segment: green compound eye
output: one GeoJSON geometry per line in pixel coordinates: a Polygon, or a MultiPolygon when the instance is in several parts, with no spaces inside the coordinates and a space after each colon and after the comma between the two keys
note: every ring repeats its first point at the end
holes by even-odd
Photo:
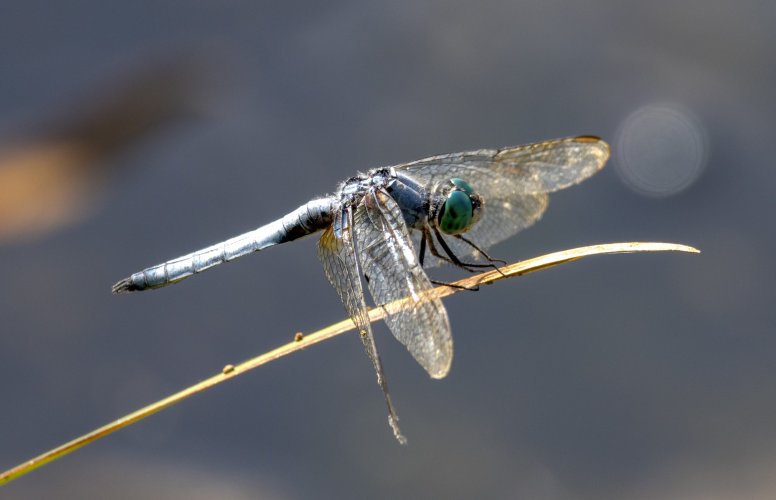
{"type": "MultiPolygon", "coordinates": [[[[440,230],[446,234],[453,235],[461,233],[466,231],[472,223],[473,213],[473,204],[468,192],[461,186],[462,191],[454,190],[449,193],[445,202],[441,209],[438,221],[440,230]]],[[[461,187],[454,181],[459,181],[471,190],[471,186],[459,179],[453,179],[452,181],[457,187],[461,187]]]]}
{"type": "Polygon", "coordinates": [[[474,191],[470,184],[462,179],[458,178],[453,178],[449,181],[457,188],[464,192],[468,195],[473,195],[474,191]]]}

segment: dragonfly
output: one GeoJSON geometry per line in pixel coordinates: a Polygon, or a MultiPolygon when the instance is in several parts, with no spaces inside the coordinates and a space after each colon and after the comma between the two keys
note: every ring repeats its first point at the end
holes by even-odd
{"type": "Polygon", "coordinates": [[[448,315],[442,301],[427,294],[435,285],[423,269],[447,263],[472,272],[483,267],[498,268],[498,262],[487,253],[487,249],[535,223],[547,209],[549,193],[577,184],[602,169],[610,155],[609,145],[597,136],[578,136],[498,149],[485,149],[435,156],[399,165],[372,169],[343,181],[333,194],[313,199],[275,221],[238,236],[132,274],[113,286],[114,293],[148,290],[167,286],[226,262],[270,247],[322,231],[316,250],[326,276],[358,330],[359,336],[374,368],[387,406],[389,426],[400,443],[407,443],[398,425],[398,416],[391,399],[369,319],[364,287],[368,289],[377,308],[401,299],[409,301],[409,305],[384,318],[390,331],[432,378],[441,379],[449,373],[453,356],[453,343],[448,315]]]}

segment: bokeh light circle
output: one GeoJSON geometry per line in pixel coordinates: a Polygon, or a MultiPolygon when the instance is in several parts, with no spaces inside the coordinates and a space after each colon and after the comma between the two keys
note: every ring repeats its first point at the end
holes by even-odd
{"type": "Polygon", "coordinates": [[[650,104],[636,110],[625,119],[617,131],[615,142],[615,149],[617,170],[626,184],[637,192],[651,196],[670,196],[683,191],[699,178],[705,166],[708,155],[708,149],[705,131],[699,120],[690,112],[680,106],[667,104],[650,104]]]}

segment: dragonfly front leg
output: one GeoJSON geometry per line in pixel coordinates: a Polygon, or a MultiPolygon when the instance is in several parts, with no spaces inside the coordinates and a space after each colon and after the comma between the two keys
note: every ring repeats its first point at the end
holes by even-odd
{"type": "MultiPolygon", "coordinates": [[[[433,256],[450,264],[455,265],[455,262],[448,257],[442,254],[437,250],[430,232],[426,227],[422,231],[421,246],[419,254],[419,262],[422,268],[424,261],[425,253],[427,249],[430,251],[433,256]]],[[[471,270],[467,269],[471,272],[471,270]]]]}
{"type": "Polygon", "coordinates": [[[490,266],[494,268],[500,274],[505,277],[504,273],[501,271],[500,267],[496,266],[494,263],[498,262],[505,266],[508,265],[506,261],[499,259],[494,259],[487,253],[462,235],[454,235],[454,237],[464,242],[473,248],[483,256],[490,262],[490,266]]]}
{"type": "MultiPolygon", "coordinates": [[[[424,228],[421,240],[421,246],[419,258],[420,264],[422,268],[428,239],[428,247],[433,255],[441,260],[444,260],[452,264],[456,264],[452,260],[440,254],[435,247],[429,231],[424,228]]],[[[469,287],[436,280],[429,278],[430,282],[436,285],[452,287],[470,291],[479,291],[479,286],[469,287]]]]}
{"type": "Polygon", "coordinates": [[[462,235],[458,234],[453,236],[464,242],[473,248],[490,262],[492,263],[496,262],[500,263],[505,266],[507,263],[506,261],[499,259],[495,259],[491,257],[491,256],[468,239],[462,235]]]}
{"type": "Polygon", "coordinates": [[[439,244],[447,255],[447,258],[441,257],[437,255],[436,250],[433,244],[433,240],[429,237],[429,241],[431,244],[432,252],[436,256],[470,272],[477,272],[477,268],[498,268],[493,263],[486,264],[466,263],[462,261],[455,255],[438,230],[434,229],[434,234],[439,244]]]}

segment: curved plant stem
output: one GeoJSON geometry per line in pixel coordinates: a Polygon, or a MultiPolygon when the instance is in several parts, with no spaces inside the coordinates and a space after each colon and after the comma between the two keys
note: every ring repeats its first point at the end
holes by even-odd
{"type": "MultiPolygon", "coordinates": [[[[86,445],[177,403],[187,398],[272,361],[354,329],[353,323],[348,319],[306,335],[296,334],[293,341],[263,354],[236,365],[227,365],[220,373],[127,415],[40,455],[0,474],[0,486],[15,479],[86,445]]],[[[679,244],[631,242],[594,245],[549,254],[505,266],[495,270],[465,278],[447,286],[440,286],[431,290],[430,295],[442,298],[466,289],[525,274],[592,255],[640,252],[675,251],[699,253],[695,248],[679,244]]],[[[370,310],[369,316],[372,323],[409,305],[406,300],[399,300],[387,305],[370,310]]]]}

